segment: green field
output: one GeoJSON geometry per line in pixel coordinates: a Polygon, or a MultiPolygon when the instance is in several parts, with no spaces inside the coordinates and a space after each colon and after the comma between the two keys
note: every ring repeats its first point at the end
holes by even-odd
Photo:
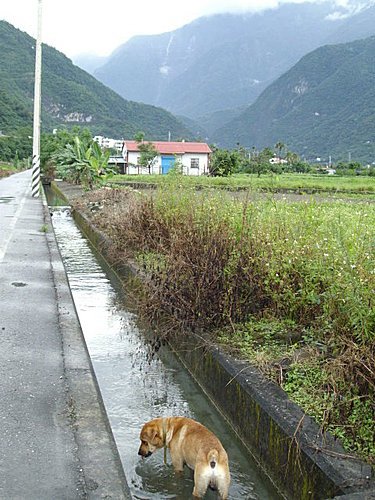
{"type": "Polygon", "coordinates": [[[17,168],[10,164],[2,163],[0,163],[0,178],[5,177],[6,177],[12,174],[20,171],[21,170],[17,168]]]}
{"type": "MultiPolygon", "coordinates": [[[[260,176],[249,174],[238,174],[227,177],[209,177],[205,176],[195,177],[184,177],[180,176],[181,181],[186,185],[209,188],[212,187],[218,187],[233,190],[245,189],[256,190],[276,191],[289,190],[301,192],[307,192],[352,193],[364,194],[363,193],[375,194],[375,177],[363,176],[349,176],[345,177],[322,175],[298,174],[289,174],[275,175],[269,174],[260,176]]],[[[176,175],[115,175],[110,182],[130,182],[163,185],[172,183],[176,183],[176,175]]]]}

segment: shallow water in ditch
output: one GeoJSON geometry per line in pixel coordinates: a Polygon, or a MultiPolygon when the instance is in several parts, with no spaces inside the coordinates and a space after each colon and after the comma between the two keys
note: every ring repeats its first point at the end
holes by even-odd
{"type": "MultiPolygon", "coordinates": [[[[158,416],[182,415],[197,419],[218,435],[229,455],[231,475],[230,499],[259,499],[263,500],[280,498],[268,480],[260,471],[245,448],[226,422],[196,384],[174,355],[167,347],[163,347],[152,357],[146,337],[151,334],[138,319],[132,298],[131,285],[123,287],[115,276],[99,258],[76,226],[70,214],[69,208],[51,208],[53,225],[68,277],[76,308],[126,476],[133,498],[138,499],[190,499],[193,486],[192,472],[186,469],[182,477],[176,477],[169,457],[165,466],[162,449],[147,460],[137,456],[140,429],[145,422],[158,416]]],[[[205,498],[214,499],[217,495],[209,490],[205,498]]]]}

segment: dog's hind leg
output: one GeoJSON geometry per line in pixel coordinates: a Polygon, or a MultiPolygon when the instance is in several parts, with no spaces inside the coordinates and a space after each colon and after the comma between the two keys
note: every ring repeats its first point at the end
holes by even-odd
{"type": "Polygon", "coordinates": [[[193,496],[197,498],[203,498],[206,492],[210,482],[210,477],[204,474],[204,472],[205,468],[199,467],[199,465],[197,465],[194,471],[194,485],[193,496]]]}
{"type": "Polygon", "coordinates": [[[226,500],[228,499],[229,485],[230,480],[229,478],[225,478],[225,479],[222,477],[218,479],[217,484],[217,489],[219,494],[219,498],[222,500],[226,500]]]}

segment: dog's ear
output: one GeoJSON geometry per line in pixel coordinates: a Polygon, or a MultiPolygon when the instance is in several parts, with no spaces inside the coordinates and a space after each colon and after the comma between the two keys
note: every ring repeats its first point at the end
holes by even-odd
{"type": "Polygon", "coordinates": [[[154,428],[151,434],[151,440],[153,440],[158,437],[159,437],[158,431],[155,429],[154,428]]]}
{"type": "Polygon", "coordinates": [[[148,432],[148,435],[150,442],[154,442],[155,439],[159,437],[158,429],[155,427],[151,427],[148,432]]]}

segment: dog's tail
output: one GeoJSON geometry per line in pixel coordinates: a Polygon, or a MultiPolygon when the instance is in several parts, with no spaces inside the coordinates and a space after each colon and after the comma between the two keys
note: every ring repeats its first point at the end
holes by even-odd
{"type": "Polygon", "coordinates": [[[208,462],[210,465],[213,470],[215,468],[219,458],[219,454],[217,450],[216,449],[212,449],[208,452],[207,456],[208,462]]]}

